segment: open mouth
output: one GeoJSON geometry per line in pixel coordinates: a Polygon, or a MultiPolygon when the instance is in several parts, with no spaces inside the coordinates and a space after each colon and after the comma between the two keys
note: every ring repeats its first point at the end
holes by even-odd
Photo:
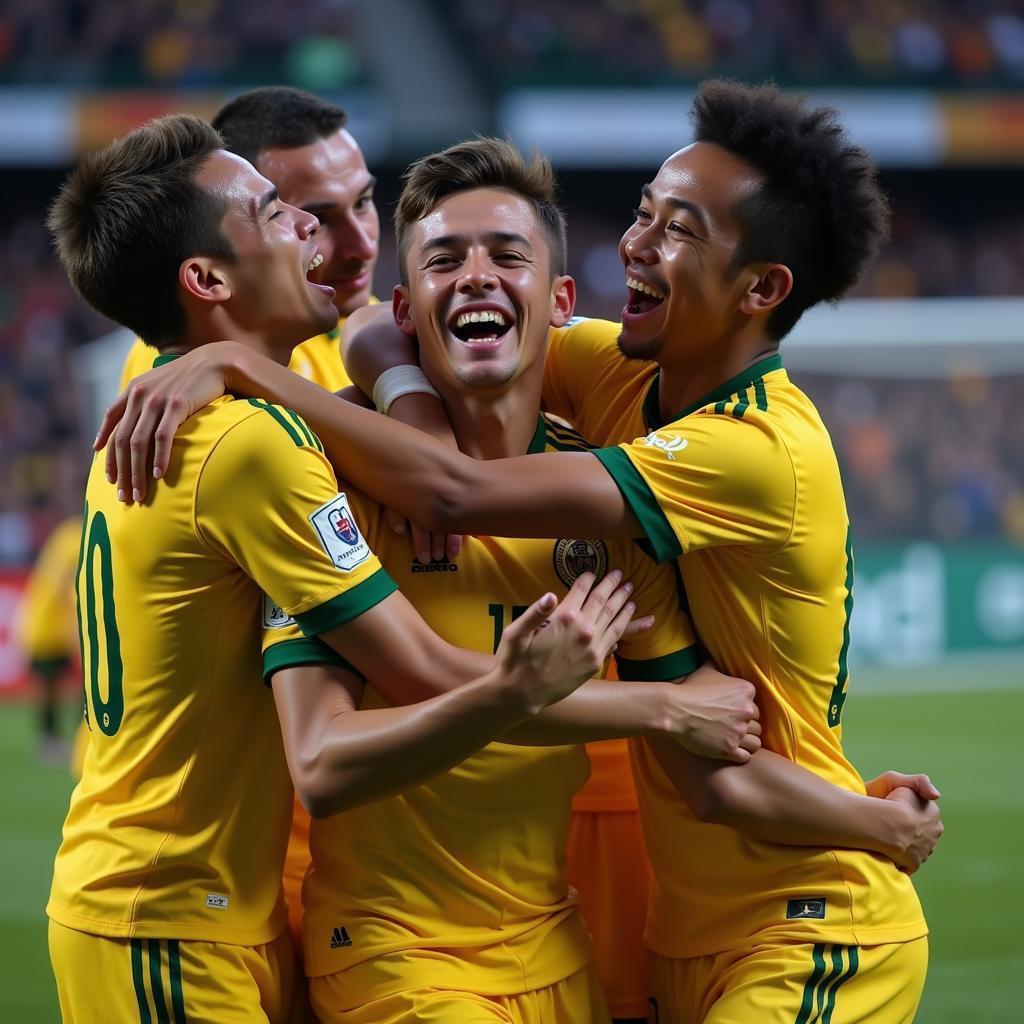
{"type": "Polygon", "coordinates": [[[331,286],[308,280],[308,275],[317,269],[324,262],[324,258],[322,254],[317,252],[310,260],[306,267],[305,272],[308,285],[332,299],[335,294],[335,289],[331,286]]]}
{"type": "Polygon", "coordinates": [[[456,316],[449,324],[450,331],[459,341],[466,344],[481,343],[495,343],[511,329],[512,323],[511,318],[496,309],[464,312],[456,316]]]}
{"type": "Polygon", "coordinates": [[[653,286],[640,281],[628,275],[626,281],[628,292],[628,298],[625,310],[630,315],[639,316],[650,312],[658,307],[665,299],[665,294],[653,286]]]}

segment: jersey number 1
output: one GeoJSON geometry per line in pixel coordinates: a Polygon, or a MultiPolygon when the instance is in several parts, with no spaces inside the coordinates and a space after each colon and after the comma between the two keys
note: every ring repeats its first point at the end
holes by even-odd
{"type": "MultiPolygon", "coordinates": [[[[506,622],[506,609],[504,605],[492,602],[488,607],[488,612],[493,620],[493,653],[497,652],[506,622]]],[[[509,621],[514,621],[528,610],[528,606],[512,605],[510,609],[511,615],[509,621]]]]}
{"type": "Polygon", "coordinates": [[[105,735],[114,735],[120,727],[124,713],[123,668],[113,593],[113,576],[112,555],[106,518],[102,512],[97,512],[90,522],[86,506],[80,569],[76,581],[77,585],[79,628],[82,635],[84,682],[86,693],[86,707],[89,721],[96,723],[105,735]],[[100,621],[103,635],[102,645],[107,679],[107,695],[104,701],[100,691],[100,621]],[[88,658],[84,650],[86,635],[88,639],[88,658]]]}

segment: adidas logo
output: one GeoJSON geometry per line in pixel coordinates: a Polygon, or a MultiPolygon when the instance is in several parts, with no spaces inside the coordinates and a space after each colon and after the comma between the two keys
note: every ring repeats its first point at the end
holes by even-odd
{"type": "Polygon", "coordinates": [[[348,947],[352,947],[352,941],[345,927],[335,927],[332,932],[330,947],[333,949],[348,947]]]}

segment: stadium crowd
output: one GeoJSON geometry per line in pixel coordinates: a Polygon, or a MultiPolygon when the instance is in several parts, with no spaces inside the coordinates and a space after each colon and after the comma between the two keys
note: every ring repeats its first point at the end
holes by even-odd
{"type": "Polygon", "coordinates": [[[297,0],[287,5],[261,0],[160,0],[136,4],[89,3],[78,0],[38,0],[5,4],[0,11],[0,81],[15,84],[223,86],[283,79],[313,88],[329,89],[348,85],[362,73],[357,48],[352,45],[351,0],[297,0]]]}
{"type": "Polygon", "coordinates": [[[779,81],[858,84],[905,82],[954,85],[1019,82],[1024,75],[1024,17],[1014,0],[939,0],[829,0],[823,3],[743,0],[575,0],[554,4],[544,0],[503,0],[485,4],[463,0],[437,3],[453,29],[471,42],[466,51],[478,55],[479,72],[486,78],[506,84],[513,81],[625,78],[648,84],[666,79],[742,72],[744,77],[775,76],[779,81]]]}

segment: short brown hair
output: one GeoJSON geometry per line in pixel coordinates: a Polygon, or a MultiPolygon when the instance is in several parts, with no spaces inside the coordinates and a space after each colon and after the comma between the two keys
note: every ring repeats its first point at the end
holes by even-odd
{"type": "Polygon", "coordinates": [[[488,188],[507,190],[525,199],[532,207],[538,223],[548,237],[552,274],[565,274],[567,248],[565,218],[557,202],[555,177],[550,162],[536,151],[529,161],[507,140],[486,137],[462,142],[412,163],[404,175],[404,187],[396,209],[395,226],[401,279],[407,284],[406,261],[413,225],[426,216],[447,196],[464,191],[488,188]]]}
{"type": "Polygon", "coordinates": [[[189,256],[202,255],[234,259],[233,249],[219,228],[227,203],[196,185],[194,176],[211,153],[224,146],[221,137],[207,122],[190,115],[173,115],[152,121],[115,141],[98,153],[87,155],[66,180],[52,206],[47,220],[60,260],[77,290],[97,311],[132,330],[153,346],[162,347],[179,341],[185,327],[185,314],[179,298],[178,267],[189,256]]]}

